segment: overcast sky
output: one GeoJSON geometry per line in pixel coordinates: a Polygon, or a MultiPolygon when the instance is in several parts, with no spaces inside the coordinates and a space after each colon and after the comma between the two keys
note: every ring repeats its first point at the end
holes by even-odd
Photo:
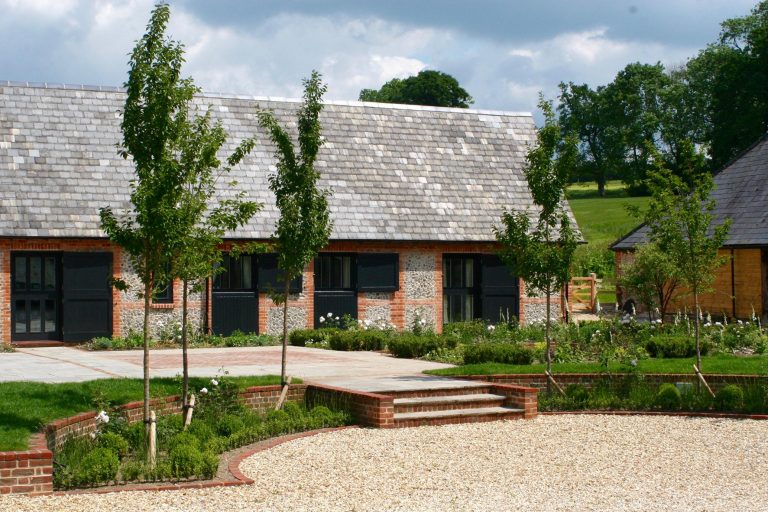
{"type": "MultiPolygon", "coordinates": [[[[533,112],[539,90],[554,98],[558,82],[571,81],[595,86],[611,81],[616,72],[631,62],[682,64],[717,37],[723,19],[746,15],[758,0],[326,0],[172,0],[171,36],[186,44],[186,72],[206,91],[264,96],[300,97],[301,79],[317,68],[329,84],[328,99],[355,100],[361,88],[377,88],[392,77],[405,77],[424,69],[435,69],[454,75],[475,99],[475,108],[533,112]]],[[[7,80],[120,86],[127,78],[127,55],[143,32],[155,0],[98,1],[82,0],[0,0],[0,79],[7,80]]]]}

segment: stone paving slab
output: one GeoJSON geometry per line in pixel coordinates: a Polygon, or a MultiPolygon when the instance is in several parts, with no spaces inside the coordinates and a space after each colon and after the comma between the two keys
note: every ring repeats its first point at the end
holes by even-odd
{"type": "MultiPolygon", "coordinates": [[[[466,386],[475,384],[470,382],[423,375],[421,371],[451,366],[444,364],[417,360],[399,359],[378,352],[343,352],[301,347],[288,347],[288,374],[312,382],[367,391],[466,386]]],[[[140,350],[90,352],[71,347],[43,347],[39,348],[20,348],[14,353],[0,353],[0,381],[76,382],[105,378],[121,377],[140,378],[142,374],[142,354],[140,350]]],[[[267,347],[219,348],[190,349],[190,374],[194,376],[214,376],[225,371],[234,376],[280,374],[281,347],[267,347]]],[[[172,377],[181,373],[181,349],[159,349],[151,351],[150,359],[151,377],[172,377]]]]}

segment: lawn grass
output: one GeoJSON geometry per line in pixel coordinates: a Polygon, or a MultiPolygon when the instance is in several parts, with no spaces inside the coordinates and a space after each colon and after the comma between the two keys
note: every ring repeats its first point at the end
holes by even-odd
{"type": "MultiPolygon", "coordinates": [[[[566,194],[572,211],[587,244],[579,247],[576,254],[577,259],[592,251],[607,251],[611,244],[628,233],[640,224],[641,220],[627,211],[627,204],[645,210],[649,201],[650,197],[629,197],[621,181],[609,181],[606,186],[606,197],[598,197],[596,183],[575,184],[568,187],[566,194]]],[[[611,304],[616,302],[614,273],[610,272],[603,276],[603,282],[599,292],[600,303],[611,304]]]]}
{"type": "MultiPolygon", "coordinates": [[[[715,355],[702,357],[702,366],[705,374],[727,374],[768,375],[768,355],[752,356],[715,355]]],[[[441,369],[424,371],[429,374],[449,376],[454,375],[528,374],[536,373],[543,374],[546,368],[546,364],[512,365],[493,363],[484,363],[441,369]]],[[[695,362],[695,358],[687,358],[675,359],[647,359],[638,361],[638,371],[645,373],[674,373],[693,374],[692,366],[695,362]]],[[[604,367],[597,363],[553,363],[553,373],[557,374],[578,373],[598,373],[604,371],[604,367]]],[[[609,370],[613,372],[624,372],[629,371],[629,367],[618,363],[610,363],[609,370]]]]}
{"type": "MultiPolygon", "coordinates": [[[[87,382],[50,384],[33,382],[8,382],[0,383],[0,451],[11,450],[23,450],[27,448],[29,436],[51,421],[95,409],[94,398],[101,397],[113,406],[143,400],[143,383],[141,379],[102,379],[87,382]]],[[[156,378],[151,380],[151,393],[153,398],[181,394],[181,383],[179,378],[156,378]]],[[[241,387],[280,384],[280,376],[250,376],[227,378],[241,387]]],[[[210,378],[200,377],[191,377],[190,388],[194,390],[210,385],[210,378]]]]}

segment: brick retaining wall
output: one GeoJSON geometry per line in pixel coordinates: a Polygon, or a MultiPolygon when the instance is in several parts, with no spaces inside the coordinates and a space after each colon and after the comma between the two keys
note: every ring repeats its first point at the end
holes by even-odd
{"type": "Polygon", "coordinates": [[[28,450],[11,452],[0,452],[0,494],[26,494],[31,495],[46,494],[52,492],[52,466],[53,452],[47,448],[45,435],[40,433],[31,436],[28,450]]]}
{"type": "Polygon", "coordinates": [[[361,425],[379,428],[392,428],[394,424],[394,397],[385,395],[325,386],[310,385],[307,389],[305,399],[308,406],[321,405],[331,406],[349,411],[354,422],[361,425]]]}

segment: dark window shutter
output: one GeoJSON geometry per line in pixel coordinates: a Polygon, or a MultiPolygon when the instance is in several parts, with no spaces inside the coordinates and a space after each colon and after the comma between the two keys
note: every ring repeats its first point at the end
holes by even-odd
{"type": "Polygon", "coordinates": [[[501,321],[509,321],[511,316],[519,317],[519,294],[518,277],[513,276],[509,268],[495,255],[481,255],[481,293],[482,315],[483,319],[492,323],[497,323],[501,321]]]}
{"type": "MultiPolygon", "coordinates": [[[[257,287],[260,292],[267,292],[271,291],[278,292],[282,292],[284,285],[282,274],[278,267],[278,255],[273,253],[271,254],[262,254],[258,256],[258,282],[257,287]]],[[[290,293],[301,293],[303,284],[302,276],[299,276],[291,281],[290,286],[290,293]]]]}
{"type": "Polygon", "coordinates": [[[395,291],[399,289],[399,261],[398,254],[383,253],[368,253],[366,254],[357,254],[357,260],[358,266],[357,273],[358,291],[363,292],[380,292],[395,291]]]}

